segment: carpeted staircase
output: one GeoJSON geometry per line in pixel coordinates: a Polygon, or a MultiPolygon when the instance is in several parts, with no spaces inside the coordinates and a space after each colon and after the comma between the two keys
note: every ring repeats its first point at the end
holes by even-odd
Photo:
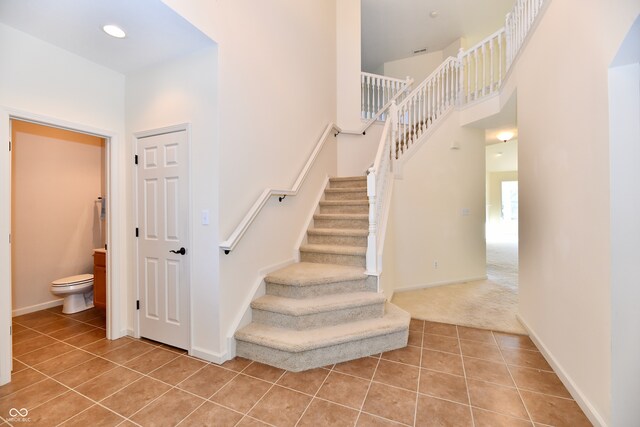
{"type": "Polygon", "coordinates": [[[320,213],[314,216],[314,226],[307,231],[307,243],[300,247],[301,262],[288,266],[265,277],[266,294],[252,302],[252,323],[236,332],[236,355],[292,371],[300,371],[341,362],[407,346],[409,314],[385,301],[384,295],[376,291],[376,278],[365,275],[365,259],[368,230],[368,201],[366,191],[366,177],[331,178],[324,199],[320,204],[320,213]]]}

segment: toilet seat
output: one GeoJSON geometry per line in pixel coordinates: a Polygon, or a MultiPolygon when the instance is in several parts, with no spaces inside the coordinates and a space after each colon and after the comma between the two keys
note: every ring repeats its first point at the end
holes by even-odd
{"type": "Polygon", "coordinates": [[[51,283],[52,287],[67,287],[77,285],[81,285],[86,284],[91,282],[92,284],[94,278],[93,274],[82,274],[80,275],[70,276],[56,280],[51,283]]]}

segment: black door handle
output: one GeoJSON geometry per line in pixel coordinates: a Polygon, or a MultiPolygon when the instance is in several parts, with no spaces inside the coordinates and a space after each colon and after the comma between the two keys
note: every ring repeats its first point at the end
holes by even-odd
{"type": "Polygon", "coordinates": [[[180,249],[176,251],[174,250],[170,250],[169,252],[177,254],[184,255],[186,254],[186,249],[183,247],[180,248],[180,249]]]}

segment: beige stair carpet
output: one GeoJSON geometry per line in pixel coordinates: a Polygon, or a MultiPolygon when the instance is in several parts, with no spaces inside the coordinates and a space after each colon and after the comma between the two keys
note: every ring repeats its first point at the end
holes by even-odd
{"type": "Polygon", "coordinates": [[[487,280],[448,285],[405,292],[396,292],[391,302],[411,313],[413,318],[512,333],[526,334],[525,330],[516,318],[518,301],[518,256],[517,243],[488,243],[487,248],[487,280]]]}

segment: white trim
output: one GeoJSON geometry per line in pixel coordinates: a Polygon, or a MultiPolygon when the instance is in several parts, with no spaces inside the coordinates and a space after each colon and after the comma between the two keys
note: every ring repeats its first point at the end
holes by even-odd
{"type": "Polygon", "coordinates": [[[214,363],[219,365],[231,359],[227,357],[227,353],[214,353],[208,350],[197,347],[192,347],[191,351],[189,354],[194,357],[214,363]]]}
{"type": "Polygon", "coordinates": [[[487,280],[487,276],[486,275],[482,276],[465,278],[462,278],[451,280],[421,284],[410,285],[405,287],[399,288],[395,288],[395,292],[399,293],[416,290],[423,289],[431,288],[441,286],[455,284],[459,284],[476,281],[487,280]]]}
{"type": "Polygon", "coordinates": [[[540,338],[519,313],[515,316],[528,333],[530,337],[553,369],[566,388],[592,424],[599,427],[607,427],[607,424],[602,417],[585,396],[574,382],[566,371],[544,344],[540,338]]]}
{"type": "MultiPolygon", "coordinates": [[[[126,210],[126,206],[118,191],[119,186],[124,177],[115,172],[119,163],[118,158],[124,138],[115,131],[102,129],[57,118],[8,107],[0,106],[0,139],[10,141],[10,124],[12,119],[26,121],[62,129],[98,136],[106,140],[107,160],[106,181],[108,202],[107,217],[109,233],[106,240],[109,248],[124,247],[126,240],[120,231],[124,220],[120,214],[126,210]],[[118,212],[111,207],[118,206],[118,212]]],[[[0,317],[0,385],[10,381],[12,340],[9,332],[11,324],[12,303],[11,296],[11,248],[7,238],[7,244],[0,246],[0,317]]],[[[122,319],[122,310],[120,298],[121,290],[127,282],[122,279],[123,271],[122,254],[118,256],[108,256],[107,261],[107,294],[108,302],[106,329],[107,339],[115,339],[123,336],[122,319]]],[[[5,164],[0,169],[0,206],[0,232],[9,234],[11,227],[11,194],[10,190],[11,180],[10,170],[11,166],[11,156],[9,150],[0,150],[0,164],[5,164]]]]}
{"type": "Polygon", "coordinates": [[[12,311],[12,317],[14,317],[46,309],[58,306],[63,305],[63,299],[52,300],[47,302],[34,305],[15,310],[12,311]]]}
{"type": "Polygon", "coordinates": [[[305,180],[310,170],[331,132],[335,130],[339,133],[342,130],[333,122],[328,124],[306,163],[300,172],[294,184],[291,189],[281,189],[269,188],[265,189],[261,195],[254,203],[245,216],[240,222],[228,239],[220,243],[219,247],[226,252],[232,251],[268,201],[273,196],[293,196],[297,195],[302,184],[305,180]]]}

